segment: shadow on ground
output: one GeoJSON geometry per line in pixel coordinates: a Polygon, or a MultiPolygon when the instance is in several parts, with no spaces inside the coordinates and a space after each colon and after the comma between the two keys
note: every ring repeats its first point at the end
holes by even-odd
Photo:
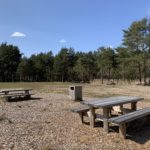
{"type": "Polygon", "coordinates": [[[126,133],[130,135],[126,136],[128,137],[126,138],[136,142],[137,143],[144,144],[148,141],[150,140],[150,125],[145,125],[139,129],[134,128],[131,132],[131,129],[128,129],[130,130],[126,133]]]}
{"type": "MultiPolygon", "coordinates": [[[[126,139],[128,139],[140,144],[144,144],[150,140],[150,120],[144,121],[146,120],[140,119],[142,120],[135,121],[128,125],[127,130],[126,139]]],[[[119,134],[119,127],[114,125],[111,125],[110,128],[109,132],[111,132],[119,134]]],[[[99,121],[95,123],[95,128],[103,128],[103,122],[101,121],[99,121]]],[[[83,122],[85,123],[83,124],[90,125],[90,123],[86,121],[87,122],[83,122]]]]}
{"type": "MultiPolygon", "coordinates": [[[[127,130],[126,139],[128,139],[140,144],[144,144],[150,140],[150,123],[148,119],[147,122],[144,120],[143,119],[136,121],[130,123],[132,124],[128,124],[127,130]]],[[[110,128],[110,132],[117,132],[119,135],[119,127],[117,126],[111,126],[110,128]]]]}
{"type": "Polygon", "coordinates": [[[25,98],[23,98],[15,99],[7,100],[7,102],[17,102],[24,101],[37,100],[41,100],[43,98],[39,97],[33,97],[29,99],[25,98]]]}

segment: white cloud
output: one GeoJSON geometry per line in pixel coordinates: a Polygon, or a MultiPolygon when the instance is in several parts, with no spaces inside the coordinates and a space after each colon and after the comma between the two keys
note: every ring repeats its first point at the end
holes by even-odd
{"type": "Polygon", "coordinates": [[[61,39],[60,42],[61,43],[65,43],[68,42],[64,39],[61,39]]]}
{"type": "Polygon", "coordinates": [[[25,37],[27,36],[23,33],[19,32],[15,32],[10,36],[13,37],[25,37]]]}

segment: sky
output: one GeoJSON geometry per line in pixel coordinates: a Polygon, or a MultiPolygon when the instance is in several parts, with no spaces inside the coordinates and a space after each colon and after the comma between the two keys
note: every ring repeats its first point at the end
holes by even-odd
{"type": "Polygon", "coordinates": [[[41,52],[47,52],[51,50],[55,56],[59,52],[62,47],[72,47],[77,51],[81,51],[85,52],[89,51],[93,51],[102,46],[109,47],[109,46],[114,48],[121,45],[123,37],[122,29],[128,29],[132,22],[140,20],[145,17],[150,17],[150,0],[0,0],[0,43],[7,42],[8,44],[12,44],[19,47],[20,51],[26,56],[29,57],[33,54],[37,54],[41,52]]]}

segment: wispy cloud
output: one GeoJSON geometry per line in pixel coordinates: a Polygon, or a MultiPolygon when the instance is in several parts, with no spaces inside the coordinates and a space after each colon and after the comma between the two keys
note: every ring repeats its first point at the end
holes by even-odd
{"type": "Polygon", "coordinates": [[[64,39],[62,39],[58,42],[62,43],[66,43],[67,41],[64,39]]]}
{"type": "Polygon", "coordinates": [[[25,37],[27,36],[23,33],[19,32],[15,32],[11,34],[11,37],[25,37]]]}

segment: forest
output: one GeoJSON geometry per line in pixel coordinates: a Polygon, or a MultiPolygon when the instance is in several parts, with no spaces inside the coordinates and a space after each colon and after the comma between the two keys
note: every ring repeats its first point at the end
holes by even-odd
{"type": "Polygon", "coordinates": [[[89,82],[95,79],[101,79],[102,84],[104,79],[111,80],[119,80],[128,81],[137,80],[140,82],[144,82],[149,81],[150,73],[150,18],[144,18],[137,21],[132,22],[128,29],[123,29],[123,35],[122,42],[119,46],[115,48],[107,47],[100,46],[97,50],[93,50],[88,52],[84,52],[78,51],[73,48],[67,48],[65,47],[61,48],[57,55],[53,55],[52,50],[46,53],[32,54],[29,58],[24,56],[20,51],[18,47],[11,44],[7,44],[7,42],[1,43],[0,48],[0,82],[14,82],[18,81],[35,82],[51,81],[72,82],[89,82]]]}

